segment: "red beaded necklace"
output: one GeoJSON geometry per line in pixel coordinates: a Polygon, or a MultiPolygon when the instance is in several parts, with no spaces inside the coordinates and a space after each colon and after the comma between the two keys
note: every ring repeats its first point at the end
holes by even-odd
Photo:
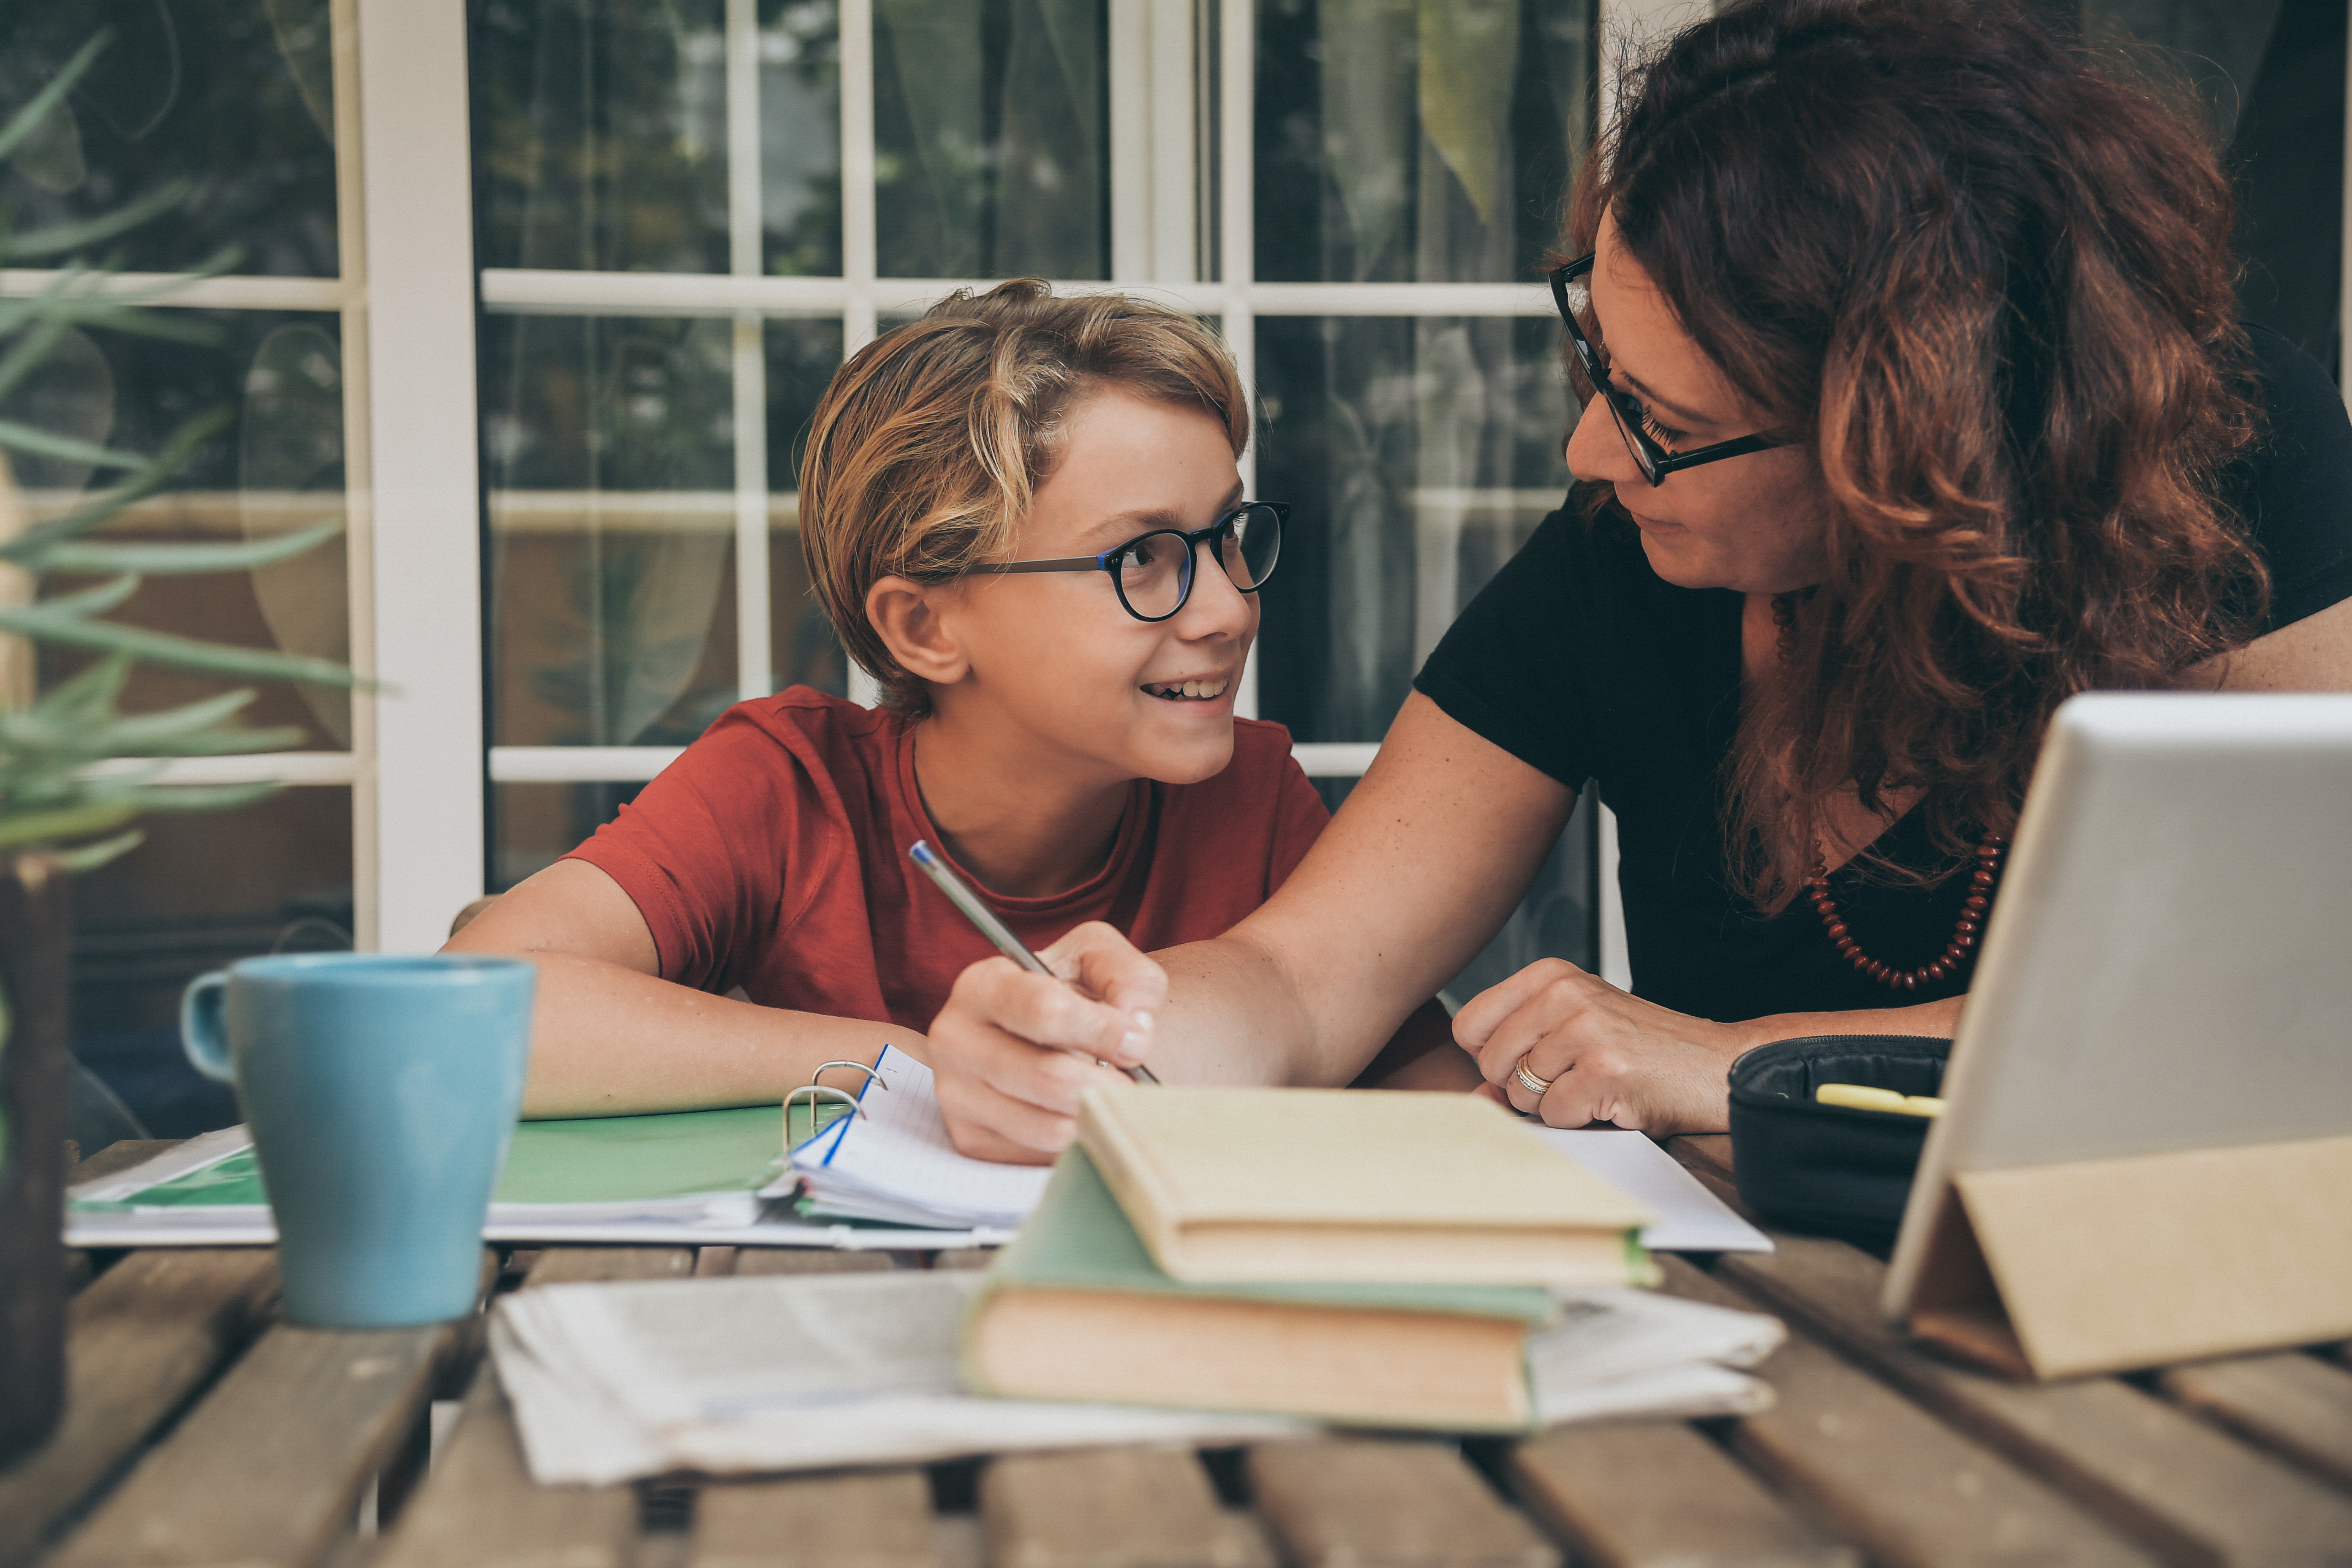
{"type": "MultiPolygon", "coordinates": [[[[1915,991],[1923,984],[1938,983],[1965,967],[1979,940],[2007,840],[1989,831],[1978,846],[1970,889],[1952,936],[1942,953],[1931,963],[1908,970],[1893,968],[1864,953],[1830,896],[1825,857],[1817,850],[1806,885],[1809,897],[1833,945],[1858,973],[1894,990],[1915,991]]],[[[1771,602],[1782,663],[1786,665],[1793,637],[1796,593],[1775,595],[1771,602]]]]}

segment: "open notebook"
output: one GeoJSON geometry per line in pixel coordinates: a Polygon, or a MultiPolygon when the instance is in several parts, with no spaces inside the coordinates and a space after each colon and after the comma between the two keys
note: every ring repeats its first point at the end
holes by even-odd
{"type": "Polygon", "coordinates": [[[886,1044],[874,1064],[875,1073],[859,1092],[856,1114],[845,1116],[791,1152],[791,1164],[803,1180],[800,1211],[804,1216],[924,1226],[1015,1228],[1039,1201],[1051,1172],[1045,1167],[996,1163],[970,1158],[954,1150],[939,1110],[931,1070],[926,1065],[886,1044]]]}

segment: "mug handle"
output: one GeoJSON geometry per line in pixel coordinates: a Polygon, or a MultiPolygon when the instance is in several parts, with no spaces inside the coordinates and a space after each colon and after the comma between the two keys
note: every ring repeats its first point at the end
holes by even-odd
{"type": "Polygon", "coordinates": [[[204,973],[190,983],[182,999],[181,1022],[184,1048],[191,1063],[206,1077],[224,1082],[235,1082],[235,1072],[228,1052],[224,1026],[224,1009],[228,975],[223,971],[204,973]]]}

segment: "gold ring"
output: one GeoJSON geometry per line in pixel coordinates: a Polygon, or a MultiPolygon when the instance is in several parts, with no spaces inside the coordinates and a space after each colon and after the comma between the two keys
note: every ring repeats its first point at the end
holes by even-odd
{"type": "Polygon", "coordinates": [[[1513,1075],[1518,1083],[1540,1100],[1555,1080],[1543,1079],[1530,1072],[1526,1065],[1527,1058],[1523,1056],[1515,1067],[1513,1075]]]}

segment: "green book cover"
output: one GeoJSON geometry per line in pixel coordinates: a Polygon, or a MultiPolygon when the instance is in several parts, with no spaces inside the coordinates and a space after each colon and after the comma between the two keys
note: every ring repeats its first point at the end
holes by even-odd
{"type": "MultiPolygon", "coordinates": [[[[619,1204],[758,1190],[774,1181],[783,1167],[779,1107],[772,1105],[704,1111],[520,1122],[492,1202],[502,1205],[619,1204]]],[[[250,1147],[211,1164],[110,1203],[76,1203],[76,1208],[105,1211],[184,1207],[257,1206],[267,1204],[257,1163],[250,1147]]]]}
{"type": "Polygon", "coordinates": [[[1190,1282],[1175,1280],[1157,1266],[1083,1149],[1074,1145],[1062,1154],[1042,1198],[1013,1243],[999,1253],[987,1272],[982,1299],[998,1289],[1027,1287],[1085,1289],[1513,1319],[1538,1327],[1554,1320],[1559,1312],[1551,1293],[1540,1287],[1347,1282],[1190,1282]]]}

